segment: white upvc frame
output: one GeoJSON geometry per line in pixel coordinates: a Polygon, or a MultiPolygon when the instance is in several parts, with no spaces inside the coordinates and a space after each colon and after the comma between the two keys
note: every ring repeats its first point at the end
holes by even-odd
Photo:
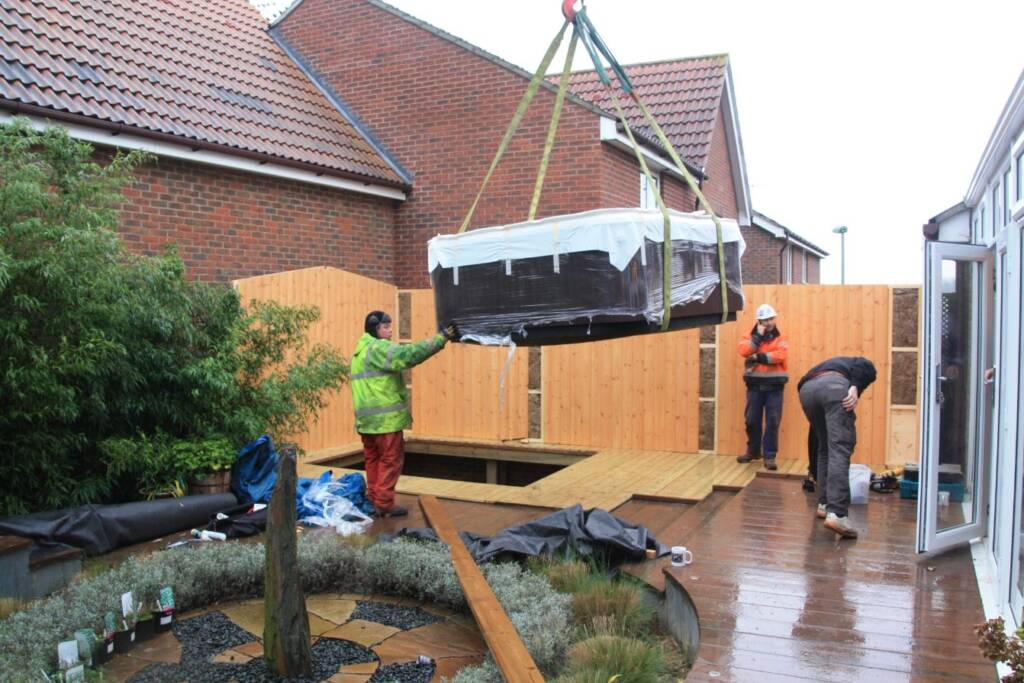
{"type": "Polygon", "coordinates": [[[919,473],[917,548],[919,552],[937,552],[982,536],[987,527],[988,479],[985,451],[988,440],[978,432],[978,416],[983,414],[982,393],[979,389],[982,369],[990,364],[983,341],[991,335],[992,286],[992,251],[984,246],[928,242],[925,249],[925,303],[929,314],[925,316],[924,347],[924,377],[922,399],[921,443],[923,447],[919,473]],[[939,427],[938,388],[940,380],[941,338],[936,326],[941,322],[942,263],[944,259],[977,262],[981,267],[975,290],[982,293],[972,309],[975,317],[970,327],[972,335],[970,346],[972,352],[969,400],[974,418],[969,427],[970,457],[974,457],[971,523],[938,531],[935,511],[938,501],[938,467],[939,427]]]}
{"type": "Polygon", "coordinates": [[[997,370],[1000,394],[997,421],[999,427],[1000,451],[997,455],[998,479],[1004,487],[1003,501],[1012,501],[1007,527],[998,531],[1002,534],[1006,571],[1000,566],[1000,594],[1008,604],[1011,621],[1020,628],[1021,614],[1024,609],[1024,595],[1018,587],[1020,581],[1021,519],[1024,502],[1024,463],[1022,457],[1024,418],[1019,407],[1024,404],[1024,386],[1021,355],[1024,351],[1024,334],[1021,329],[1024,312],[1024,278],[1021,273],[1024,266],[1024,248],[1022,244],[1023,215],[1020,224],[1012,222],[1002,234],[997,247],[1005,255],[1007,268],[999,294],[1006,303],[1006,316],[1004,328],[999,338],[1003,347],[997,370]]]}

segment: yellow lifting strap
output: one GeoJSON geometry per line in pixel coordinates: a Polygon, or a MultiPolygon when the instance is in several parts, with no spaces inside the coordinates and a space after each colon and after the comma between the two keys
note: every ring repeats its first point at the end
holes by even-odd
{"type": "Polygon", "coordinates": [[[562,72],[543,153],[536,180],[535,187],[528,214],[528,220],[534,220],[538,209],[543,184],[554,143],[567,88],[570,78],[572,64],[578,40],[578,35],[574,30],[567,52],[562,72]]]}
{"type": "Polygon", "coordinates": [[[540,65],[531,80],[512,118],[478,192],[458,232],[461,233],[465,231],[469,224],[481,197],[494,171],[499,163],[542,81],[552,60],[563,38],[565,30],[570,24],[566,20],[550,45],[540,65]]]}

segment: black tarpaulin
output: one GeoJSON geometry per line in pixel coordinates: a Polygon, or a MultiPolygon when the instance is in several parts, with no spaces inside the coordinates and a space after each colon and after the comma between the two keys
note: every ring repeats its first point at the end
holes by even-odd
{"type": "Polygon", "coordinates": [[[191,528],[204,526],[213,514],[236,505],[238,500],[232,493],[180,497],[103,506],[90,505],[0,519],[0,532],[33,539],[48,545],[60,544],[84,550],[89,555],[99,555],[115,549],[191,528]]]}
{"type": "MultiPolygon", "coordinates": [[[[584,556],[598,555],[606,557],[614,563],[628,559],[642,559],[648,549],[655,550],[658,556],[668,554],[668,548],[660,544],[646,527],[630,524],[599,508],[584,511],[580,504],[556,512],[536,520],[506,528],[491,537],[465,532],[459,534],[477,563],[487,562],[501,555],[532,556],[564,556],[573,553],[584,556]]],[[[419,538],[438,539],[432,529],[402,529],[398,534],[419,538]]]]}

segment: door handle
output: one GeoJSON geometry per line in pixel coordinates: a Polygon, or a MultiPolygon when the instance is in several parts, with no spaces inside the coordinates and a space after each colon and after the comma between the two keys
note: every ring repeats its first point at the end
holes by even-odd
{"type": "Polygon", "coordinates": [[[942,383],[948,381],[947,377],[940,374],[941,372],[941,364],[936,364],[935,369],[936,376],[938,381],[935,384],[935,402],[941,405],[944,401],[944,395],[942,391],[942,383]]]}

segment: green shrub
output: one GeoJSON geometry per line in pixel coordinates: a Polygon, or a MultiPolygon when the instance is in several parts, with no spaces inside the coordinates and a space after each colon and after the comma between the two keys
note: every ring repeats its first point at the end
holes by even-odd
{"type": "Polygon", "coordinates": [[[634,584],[618,581],[612,581],[602,577],[592,577],[591,581],[572,595],[572,613],[574,621],[583,629],[625,636],[647,635],[654,616],[652,611],[644,602],[642,588],[634,584]]]}
{"type": "Polygon", "coordinates": [[[669,677],[670,671],[659,645],[639,639],[610,635],[598,635],[576,643],[568,650],[568,666],[558,681],[562,683],[607,683],[613,680],[617,683],[660,683],[669,677]]]}
{"type": "Polygon", "coordinates": [[[92,146],[71,139],[62,128],[34,131],[23,121],[0,127],[0,452],[0,479],[6,483],[0,497],[0,515],[110,500],[118,489],[151,493],[168,484],[168,478],[132,481],[109,476],[110,464],[123,461],[124,439],[185,439],[193,443],[220,437],[236,448],[266,431],[275,436],[301,431],[326,401],[325,391],[339,389],[348,371],[341,354],[326,346],[305,347],[307,329],[319,317],[315,308],[291,308],[267,301],[243,307],[237,293],[227,285],[188,281],[182,260],[172,247],[160,257],[141,257],[126,251],[116,232],[121,188],[131,183],[133,168],[148,159],[143,153],[116,154],[105,166],[94,162],[92,146]]]}

